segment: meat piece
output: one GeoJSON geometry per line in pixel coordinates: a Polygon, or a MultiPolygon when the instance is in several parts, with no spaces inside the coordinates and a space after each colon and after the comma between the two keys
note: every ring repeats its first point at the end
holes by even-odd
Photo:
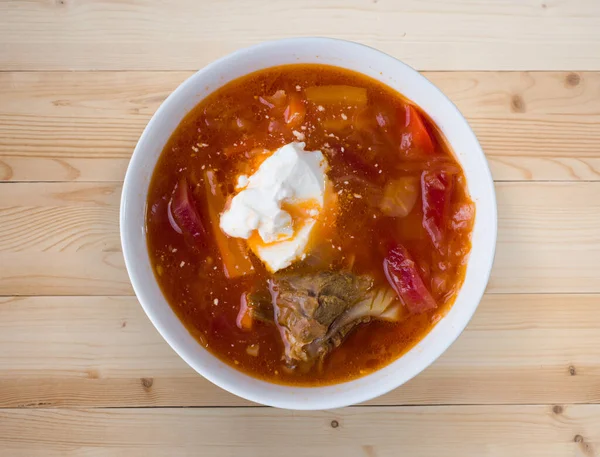
{"type": "Polygon", "coordinates": [[[258,290],[250,293],[246,294],[246,305],[249,314],[252,319],[272,323],[274,319],[272,300],[268,290],[258,290]]]}
{"type": "Polygon", "coordinates": [[[334,348],[340,345],[346,335],[359,324],[374,319],[398,320],[400,316],[400,307],[392,289],[373,290],[373,282],[370,277],[353,275],[347,272],[322,272],[308,275],[291,274],[277,275],[270,285],[274,301],[275,322],[280,331],[285,348],[285,355],[288,365],[294,366],[300,362],[312,363],[322,358],[334,348]]]}
{"type": "Polygon", "coordinates": [[[362,323],[366,323],[374,319],[397,322],[408,315],[405,312],[405,308],[401,307],[397,299],[394,291],[390,288],[384,287],[368,292],[364,298],[349,308],[332,323],[324,337],[318,339],[312,342],[307,348],[306,352],[313,357],[322,358],[332,349],[339,346],[347,335],[358,325],[362,323]]]}

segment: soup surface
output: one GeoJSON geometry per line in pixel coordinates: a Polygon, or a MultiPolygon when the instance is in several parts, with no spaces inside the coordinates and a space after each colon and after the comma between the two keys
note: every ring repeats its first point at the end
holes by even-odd
{"type": "Polygon", "coordinates": [[[269,68],[234,80],[207,97],[186,116],[165,146],[150,183],[146,218],[148,247],[157,280],[169,304],[199,343],[226,363],[250,375],[276,383],[302,385],[332,384],[360,377],[394,361],[421,339],[450,308],[464,278],[475,208],[468,195],[464,174],[435,125],[420,109],[383,84],[353,72],[331,66],[302,64],[269,68]]]}

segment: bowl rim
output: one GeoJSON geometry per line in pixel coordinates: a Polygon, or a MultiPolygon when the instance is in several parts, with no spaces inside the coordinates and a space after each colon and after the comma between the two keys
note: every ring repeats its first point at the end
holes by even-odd
{"type": "MultiPolygon", "coordinates": [[[[127,169],[121,195],[120,214],[120,235],[125,264],[135,295],[151,322],[163,338],[184,361],[198,373],[216,385],[238,396],[257,403],[281,408],[303,410],[315,410],[337,408],[367,401],[384,394],[404,384],[427,368],[449,348],[467,326],[479,305],[489,280],[495,256],[497,239],[497,204],[493,179],[484,153],[468,122],[449,98],[431,82],[417,71],[398,59],[371,47],[351,41],[320,37],[303,37],[267,41],[235,51],[205,66],[186,79],[162,102],[144,129],[135,147],[127,169]],[[135,176],[139,171],[138,163],[151,133],[162,121],[168,108],[179,95],[185,92],[206,74],[232,60],[249,57],[254,52],[271,48],[302,45],[312,46],[326,44],[356,47],[385,59],[391,64],[415,75],[429,91],[444,99],[455,118],[464,125],[474,149],[468,154],[477,154],[480,159],[478,169],[487,185],[487,203],[492,205],[487,226],[490,243],[485,246],[483,270],[478,273],[478,282],[475,292],[470,295],[470,306],[458,324],[451,327],[439,341],[429,358],[416,362],[410,374],[395,382],[379,382],[374,387],[367,382],[371,376],[390,367],[415,349],[420,343],[433,334],[438,325],[434,326],[421,340],[407,352],[387,365],[365,376],[353,380],[331,385],[313,387],[280,385],[256,378],[231,367],[237,373],[260,383],[290,391],[289,399],[286,395],[279,395],[275,398],[259,394],[255,390],[245,388],[221,373],[215,373],[196,360],[184,346],[185,344],[163,325],[162,320],[151,304],[135,264],[138,260],[133,256],[131,235],[128,231],[128,201],[131,194],[140,191],[134,187],[135,176]],[[369,386],[347,399],[342,395],[326,395],[337,387],[361,380],[369,386]],[[304,390],[323,390],[324,394],[318,403],[300,401],[291,391],[304,390]]],[[[222,363],[214,354],[202,348],[211,357],[222,363]]],[[[281,64],[262,66],[263,70],[281,64]]],[[[144,228],[143,237],[146,246],[146,234],[144,228]]],[[[470,254],[469,263],[473,254],[473,249],[470,254]]],[[[153,274],[154,282],[158,284],[153,274]]]]}

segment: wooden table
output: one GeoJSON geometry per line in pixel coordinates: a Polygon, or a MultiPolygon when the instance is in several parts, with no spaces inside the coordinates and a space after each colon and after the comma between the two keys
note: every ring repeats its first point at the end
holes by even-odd
{"type": "Polygon", "coordinates": [[[600,1],[596,0],[304,0],[182,0],[5,0],[0,3],[0,331],[0,456],[180,456],[184,455],[251,456],[489,456],[600,457],[600,1]],[[156,333],[133,295],[123,263],[118,232],[118,212],[121,183],[132,150],[145,124],[162,100],[195,69],[239,47],[276,37],[324,34],[370,44],[411,64],[439,86],[469,119],[488,156],[496,183],[499,208],[499,236],[496,260],[488,292],[469,327],[447,353],[416,379],[367,405],[331,411],[298,413],[259,407],[220,390],[191,370],[156,333]]]}

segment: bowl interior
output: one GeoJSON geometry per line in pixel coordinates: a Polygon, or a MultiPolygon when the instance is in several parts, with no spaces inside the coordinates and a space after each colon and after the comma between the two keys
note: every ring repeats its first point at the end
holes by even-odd
{"type": "Polygon", "coordinates": [[[463,330],[477,307],[486,286],[493,261],[497,230],[495,197],[493,183],[485,157],[470,127],[454,105],[434,86],[417,72],[394,58],[373,49],[351,42],[319,38],[300,38],[265,43],[239,51],[209,65],[192,76],[174,91],[157,111],[144,131],[136,147],[125,178],[121,206],[121,236],[125,260],[134,290],[147,315],[164,338],[189,365],[209,380],[232,393],[253,401],[272,406],[294,409],[327,409],[362,402],[387,392],[411,379],[441,355],[463,330]],[[199,345],[178,319],[164,298],[154,277],[146,245],[145,224],[146,197],[153,170],[165,144],[184,116],[208,94],[230,81],[248,73],[272,66],[296,63],[319,63],[338,66],[362,73],[386,84],[417,104],[430,116],[443,133],[464,169],[470,194],[476,206],[476,217],[472,237],[472,248],[464,283],[453,306],[445,317],[411,350],[393,363],[365,377],[337,385],[311,388],[276,385],[250,377],[224,364],[199,345]]]}

